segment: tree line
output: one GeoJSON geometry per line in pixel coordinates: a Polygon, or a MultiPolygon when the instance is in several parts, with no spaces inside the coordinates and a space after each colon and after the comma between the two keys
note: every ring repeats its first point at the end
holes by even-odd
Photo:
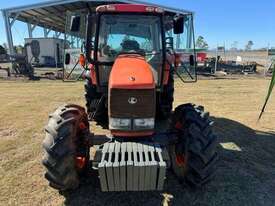
{"type": "MultiPolygon", "coordinates": [[[[252,40],[249,40],[246,44],[243,49],[240,49],[238,46],[239,42],[238,41],[234,41],[231,45],[231,48],[230,46],[229,50],[236,51],[251,51],[253,49],[254,43],[252,40]]],[[[198,36],[198,37],[195,43],[196,48],[201,49],[209,49],[209,46],[207,42],[203,36],[198,36]]],[[[259,49],[256,50],[265,51],[267,50],[267,47],[259,49]]],[[[274,49],[273,47],[272,49],[274,49]]]]}

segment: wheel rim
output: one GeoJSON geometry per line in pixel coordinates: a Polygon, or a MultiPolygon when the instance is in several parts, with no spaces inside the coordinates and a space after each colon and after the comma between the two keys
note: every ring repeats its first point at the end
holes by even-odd
{"type": "Polygon", "coordinates": [[[181,167],[185,167],[186,165],[186,156],[183,154],[176,154],[176,158],[175,163],[176,161],[177,166],[181,167]]]}
{"type": "Polygon", "coordinates": [[[80,143],[78,147],[79,147],[79,151],[76,153],[75,158],[75,165],[78,171],[82,171],[88,164],[89,160],[89,142],[85,140],[87,139],[85,137],[83,138],[86,132],[85,130],[89,130],[89,124],[85,117],[78,125],[78,135],[82,137],[83,139],[81,143],[80,143]]]}
{"type": "Polygon", "coordinates": [[[77,169],[81,169],[80,170],[84,168],[86,164],[86,160],[87,162],[86,157],[78,156],[76,156],[75,161],[75,162],[77,169]]]}
{"type": "Polygon", "coordinates": [[[172,156],[174,164],[174,168],[178,177],[183,178],[186,173],[187,170],[188,156],[186,153],[186,141],[184,137],[183,139],[184,129],[184,121],[179,118],[177,118],[175,122],[174,120],[173,127],[174,131],[175,131],[178,138],[178,140],[174,145],[172,148],[172,156]]]}

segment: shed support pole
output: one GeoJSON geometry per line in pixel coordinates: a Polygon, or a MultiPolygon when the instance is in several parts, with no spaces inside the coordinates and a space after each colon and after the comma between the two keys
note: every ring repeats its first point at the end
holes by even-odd
{"type": "Polygon", "coordinates": [[[20,14],[21,13],[17,13],[15,17],[14,17],[10,23],[11,27],[12,27],[15,22],[20,14]]]}
{"type": "Polygon", "coordinates": [[[11,55],[15,53],[14,51],[13,40],[12,36],[11,25],[8,14],[6,11],[3,11],[3,15],[5,26],[6,33],[8,44],[9,49],[8,51],[10,55],[11,53],[11,55]]]}
{"type": "Polygon", "coordinates": [[[50,32],[51,32],[51,29],[44,28],[44,37],[47,38],[48,37],[50,32]]]}
{"type": "Polygon", "coordinates": [[[59,32],[55,31],[55,38],[59,38],[61,34],[61,32],[59,32]]]}
{"type": "Polygon", "coordinates": [[[32,25],[29,23],[27,23],[28,29],[29,38],[33,38],[32,31],[32,25]]]}
{"type": "Polygon", "coordinates": [[[32,25],[31,23],[27,23],[28,28],[29,38],[33,38],[33,32],[36,27],[36,24],[32,25]]]}
{"type": "Polygon", "coordinates": [[[75,37],[73,36],[71,36],[71,42],[70,43],[72,48],[76,47],[75,46],[74,41],[75,41],[75,37]]]}
{"type": "Polygon", "coordinates": [[[47,38],[48,37],[48,33],[46,28],[43,28],[44,34],[44,38],[47,38]]]}
{"type": "Polygon", "coordinates": [[[80,39],[78,37],[76,38],[77,48],[80,48],[80,39]]]}

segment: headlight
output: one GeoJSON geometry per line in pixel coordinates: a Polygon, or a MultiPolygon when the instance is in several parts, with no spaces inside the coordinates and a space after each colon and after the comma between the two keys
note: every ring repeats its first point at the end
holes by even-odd
{"type": "Polygon", "coordinates": [[[134,126],[133,124],[134,130],[141,130],[146,129],[144,130],[150,129],[154,129],[154,125],[155,123],[154,118],[146,118],[142,119],[134,119],[134,126]]]}
{"type": "Polygon", "coordinates": [[[115,130],[130,130],[131,128],[131,119],[114,118],[110,118],[109,121],[109,128],[115,130]]]}

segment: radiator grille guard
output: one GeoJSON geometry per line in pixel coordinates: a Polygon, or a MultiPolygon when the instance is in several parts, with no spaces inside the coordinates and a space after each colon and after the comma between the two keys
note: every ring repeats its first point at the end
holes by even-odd
{"type": "Polygon", "coordinates": [[[157,144],[150,144],[130,142],[113,142],[111,143],[105,143],[102,150],[101,159],[98,165],[100,183],[101,185],[101,189],[103,192],[112,191],[138,191],[161,190],[163,189],[164,182],[166,175],[166,165],[165,158],[168,154],[166,150],[162,148],[157,144]]]}

